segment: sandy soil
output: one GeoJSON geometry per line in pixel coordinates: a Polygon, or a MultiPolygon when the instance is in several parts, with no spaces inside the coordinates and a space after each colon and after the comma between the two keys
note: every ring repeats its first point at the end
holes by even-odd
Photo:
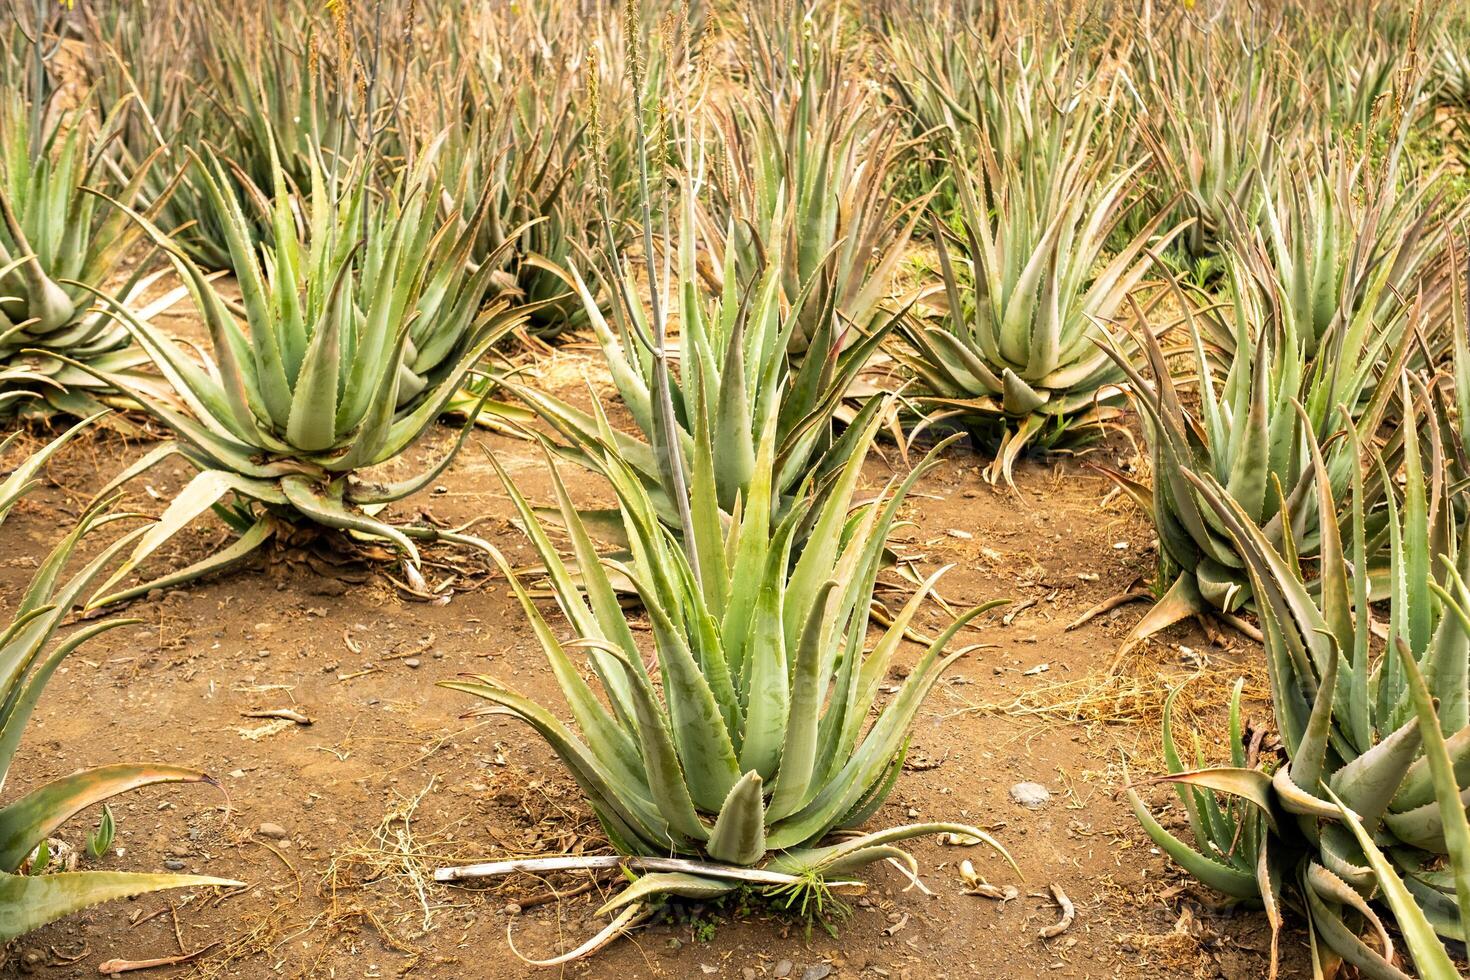
{"type": "MultiPolygon", "coordinates": [[[[333,569],[302,551],[278,553],[236,573],[132,604],[127,613],[143,621],[85,646],[51,683],[13,771],[7,797],[85,764],[152,759],[197,766],[219,777],[228,798],[204,786],[137,792],[116,802],[119,851],[104,867],[163,870],[166,866],[239,878],[248,886],[231,894],[169,893],[100,907],[28,936],[14,948],[3,975],[96,976],[99,962],[205,952],[198,960],[148,975],[219,977],[517,977],[556,974],[522,965],[510,948],[545,957],[578,944],[600,925],[590,914],[617,883],[607,877],[558,903],[579,879],[511,880],[480,890],[425,883],[436,865],[603,847],[595,822],[545,745],[509,718],[462,718],[471,700],[434,685],[463,672],[490,672],[562,711],[552,676],[507,590],[473,555],[434,550],[431,582],[457,576],[447,605],[406,601],[380,569],[333,569]],[[248,715],[286,706],[311,718],[310,726],[248,715]]],[[[760,912],[705,911],[651,926],[561,973],[589,977],[885,977],[924,980],[969,977],[1262,977],[1268,941],[1260,915],[1219,909],[1151,847],[1119,796],[1125,755],[1135,775],[1157,773],[1158,706],[1168,688],[1194,676],[1192,709],[1217,754],[1226,688],[1238,673],[1258,671],[1259,651],[1233,633],[1210,639],[1196,627],[1172,631],[1125,661],[1117,678],[1106,680],[1120,639],[1145,608],[1136,602],[1068,632],[1079,614],[1152,572],[1151,530],[1138,512],[1076,458],[1023,463],[1017,493],[995,491],[979,477],[984,461],[960,447],[920,483],[899,542],[921,570],[953,562],[941,592],[955,606],[1001,596],[1016,604],[986,616],[965,642],[985,644],[960,662],[930,700],[917,725],[908,770],[873,825],[955,818],[992,829],[1016,857],[1023,880],[991,854],[918,842],[927,896],[886,865],[870,870],[871,890],[829,936],[760,912]],[[963,893],[956,866],[964,858],[1018,897],[1005,903],[963,893]],[[1077,906],[1074,925],[1047,941],[1037,932],[1059,917],[1049,887],[1059,886],[1077,906]],[[1018,781],[1044,783],[1051,800],[1029,811],[1007,795],[1018,781]]],[[[101,435],[66,453],[6,524],[0,593],[9,608],[41,555],[105,479],[144,448],[101,435]]],[[[514,559],[529,560],[502,490],[479,448],[467,449],[431,491],[397,508],[454,525],[470,520],[514,559]]],[[[498,457],[534,500],[549,497],[544,463],[528,444],[490,433],[473,440],[498,457]]],[[[156,514],[189,474],[173,467],[133,483],[129,506],[156,514]]],[[[155,570],[196,559],[227,539],[223,526],[206,521],[180,537],[155,570]]],[[[548,374],[575,390],[586,361],[571,347],[548,374]]],[[[403,469],[429,461],[451,436],[444,428],[410,453],[403,469]]],[[[1115,436],[1093,458],[1128,466],[1132,446],[1115,436]]],[[[874,487],[902,462],[890,446],[866,474],[874,487]]],[[[598,483],[569,469],[575,493],[596,500],[598,483]]],[[[80,843],[92,817],[73,821],[64,834],[80,843]]],[[[1287,936],[1288,956],[1300,956],[1301,936],[1287,936]]],[[[925,612],[928,629],[944,619],[937,606],[925,612]]]]}

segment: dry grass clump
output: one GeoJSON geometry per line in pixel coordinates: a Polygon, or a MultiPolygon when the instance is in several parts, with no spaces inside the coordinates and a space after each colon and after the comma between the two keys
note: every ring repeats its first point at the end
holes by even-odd
{"type": "Polygon", "coordinates": [[[1258,657],[1245,657],[1226,665],[1206,661],[1172,670],[1161,662],[1156,643],[1123,656],[1114,671],[1100,668],[1079,677],[1053,681],[1040,674],[1036,685],[1008,700],[968,701],[960,688],[950,688],[951,696],[965,703],[960,712],[996,715],[1033,721],[1038,725],[1081,724],[1088,739],[1100,737],[1104,732],[1126,726],[1142,736],[1130,750],[1136,754],[1141,771],[1153,771],[1163,765],[1156,736],[1162,722],[1165,702],[1174,691],[1181,691],[1174,703],[1175,721],[1184,728],[1201,731],[1219,731],[1234,682],[1245,677],[1242,703],[1248,713],[1253,708],[1263,717],[1268,714],[1270,703],[1265,663],[1258,657]]]}

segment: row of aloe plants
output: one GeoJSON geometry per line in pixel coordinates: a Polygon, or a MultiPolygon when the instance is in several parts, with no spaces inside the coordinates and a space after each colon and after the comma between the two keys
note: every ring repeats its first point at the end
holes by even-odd
{"type": "MultiPolygon", "coordinates": [[[[872,169],[873,211],[892,204],[880,189],[889,152],[859,141],[848,106],[808,103],[837,72],[817,65],[801,89],[765,93],[792,123],[764,130],[753,149],[781,171],[775,203],[747,228],[765,239],[736,239],[736,211],[725,218],[723,277],[707,299],[698,272],[697,227],[734,197],[699,197],[691,158],[667,181],[666,131],[645,132],[644,93],[650,67],[634,31],[623,55],[637,140],[623,162],[591,99],[607,284],[598,296],[573,261],[533,263],[564,281],[598,335],[646,442],[620,440],[600,415],[580,416],[546,396],[507,382],[566,439],[555,451],[601,471],[617,490],[619,512],[597,527],[628,552],[616,569],[657,625],[658,672],[646,668],[582,518],[563,500],[561,520],[579,547],[574,579],[524,504],[521,513],[614,711],[588,693],[560,643],[538,628],[587,742],[491,679],[463,687],[513,709],[547,736],[589,795],[611,843],[623,854],[687,854],[689,871],[643,878],[622,898],[629,917],[654,894],[712,894],[754,880],[786,901],[819,910],[862,864],[908,856],[895,844],[918,834],[947,832],[995,843],[979,829],[950,823],[903,827],[828,844],[831,831],[864,823],[892,791],[922,698],[958,655],[949,642],[988,605],[960,617],[940,635],[875,729],[865,724],[890,661],[935,579],[922,586],[871,650],[866,629],[888,530],[920,468],[874,503],[854,507],[856,485],[880,420],[874,400],[842,426],[834,422],[854,376],[889,328],[869,284],[896,262],[838,248],[849,229],[828,229],[829,253],[785,264],[781,250],[838,213],[821,195],[837,176],[872,169]],[[619,166],[632,168],[650,288],[644,304],[614,211],[619,166]],[[799,173],[829,126],[848,127],[851,155],[812,175],[799,173]],[[668,364],[668,296],[677,294],[682,358],[677,379],[668,364]],[[682,234],[670,280],[657,274],[669,210],[682,234]]],[[[156,521],[120,538],[53,610],[56,623],[80,601],[103,606],[228,567],[289,526],[388,541],[415,567],[418,539],[445,538],[489,548],[472,538],[381,520],[381,507],[431,482],[463,443],[468,426],[440,464],[401,485],[377,486],[361,472],[398,456],[452,403],[491,346],[548,304],[509,301],[497,257],[521,240],[520,229],[483,234],[502,185],[483,173],[449,186],[446,173],[476,174],[478,166],[444,140],[423,147],[388,180],[394,146],[387,139],[356,155],[298,146],[259,109],[264,119],[265,177],[205,146],[158,148],[185,159],[185,169],[151,197],[137,178],[120,198],[67,184],[71,200],[106,203],[126,231],[169,261],[209,333],[205,350],[179,344],[101,281],[66,283],[99,304],[98,321],[125,333],[154,368],[146,383],[73,347],[47,353],[119,405],[139,405],[171,436],[108,483],[102,498],[165,458],[179,454],[198,472],[156,521]],[[240,532],[236,542],[201,562],[128,589],[115,587],[189,523],[211,509],[240,532]],[[183,188],[220,238],[240,298],[224,291],[199,245],[159,224],[183,188]],[[482,187],[472,214],[459,206],[471,178],[482,187]]],[[[17,932],[51,918],[60,906],[17,913],[17,932]]],[[[876,222],[868,238],[883,238],[886,217],[848,211],[844,219],[876,222]]],[[[108,895],[78,887],[67,909],[108,895]]],[[[32,271],[42,264],[27,253],[16,263],[32,271]]]]}
{"type": "Polygon", "coordinates": [[[1465,388],[1462,206],[1441,170],[1412,156],[1439,91],[1408,55],[1431,42],[1452,54],[1457,42],[1428,25],[1399,24],[1359,52],[1324,38],[1219,33],[1250,56],[1200,47],[1186,15],[1117,64],[1110,59],[1120,33],[1088,24],[1048,45],[1010,25],[939,19],[888,26],[892,90],[933,151],[914,179],[949,181],[947,223],[935,229],[945,294],[915,366],[922,392],[947,418],[989,419],[998,453],[991,479],[1007,478],[1014,442],[1064,434],[1068,418],[1087,423],[1128,391],[1142,416],[1153,482],[1109,470],[1158,528],[1160,600],[1125,642],[1132,644],[1184,617],[1212,612],[1255,632],[1237,613],[1253,613],[1266,648],[1281,757],[1262,759],[1244,731],[1238,690],[1227,734],[1233,768],[1188,767],[1166,718],[1165,753],[1197,850],[1163,828],[1133,794],[1134,808],[1154,842],[1208,886],[1264,907],[1276,936],[1288,905],[1306,915],[1314,975],[1332,975],[1346,962],[1368,977],[1402,977],[1405,952],[1421,976],[1458,977],[1444,943],[1463,941],[1470,850],[1462,798],[1467,619],[1462,539],[1467,515],[1462,458],[1465,388]],[[1139,213],[1108,221],[1114,184],[1144,152],[1139,213]],[[1158,286],[1107,290],[1126,271],[1131,249],[1154,262],[1158,286]],[[1322,58],[1281,74],[1269,53],[1302,41],[1322,58]],[[1324,118],[1287,118],[1283,106],[1320,106],[1299,93],[1317,83],[1331,95],[1324,118]],[[1058,154],[1055,147],[1092,128],[1094,145],[1058,154]],[[1331,73],[1360,56],[1351,77],[1360,89],[1339,86],[1331,73]],[[950,258],[954,239],[966,248],[958,276],[950,258]],[[955,50],[948,41],[967,32],[980,43],[955,50]],[[1388,605],[1387,627],[1375,626],[1375,603],[1388,605]],[[1067,193],[1035,193],[1048,176],[1067,193]],[[954,287],[972,275],[974,298],[954,287]],[[1096,193],[1098,210],[1076,205],[1096,193]]]}
{"type": "MultiPolygon", "coordinates": [[[[238,562],[285,525],[323,526],[392,542],[416,564],[416,541],[446,534],[378,519],[379,508],[433,480],[438,468],[396,487],[375,486],[358,471],[397,456],[460,394],[470,372],[497,339],[549,309],[593,327],[641,440],[520,383],[508,385],[562,437],[554,451],[608,477],[620,506],[594,526],[562,500],[561,520],[578,544],[578,578],[562,565],[527,506],[522,514],[614,711],[600,707],[548,630],[537,630],[577,716],[582,738],[492,679],[464,688],[513,709],[548,738],[589,795],[612,843],[626,854],[682,853],[705,863],[634,885],[624,921],[653,893],[719,894],[757,863],[786,877],[766,884],[820,894],[829,878],[883,856],[902,835],[951,827],[907,828],[829,851],[814,847],[831,830],[865,821],[893,786],[912,714],[947,660],[942,641],[865,739],[860,725],[903,623],[864,656],[864,629],[885,534],[906,487],[852,511],[853,484],[884,404],[843,413],[859,373],[886,340],[902,335],[927,426],[951,420],[998,444],[997,479],[1027,444],[1060,445],[1074,428],[1094,434],[1130,384],[1144,411],[1158,479],[1148,498],[1167,560],[1180,571],[1174,606],[1257,609],[1271,641],[1269,593],[1224,509],[1236,508],[1291,560],[1328,555],[1344,485],[1385,422],[1414,418],[1397,378],[1444,362],[1443,344],[1419,324],[1453,312],[1454,289],[1432,291],[1447,244],[1424,178],[1400,169],[1414,95],[1386,155],[1283,165],[1295,191],[1252,173],[1222,205],[1194,186],[1152,199],[1156,182],[1170,180],[1169,137],[1146,127],[1152,162],[1128,164],[1127,79],[1068,74],[1070,91],[985,106],[937,135],[955,205],[933,214],[942,296],[915,297],[940,323],[922,326],[876,298],[898,254],[926,205],[890,199],[895,135],[855,131],[873,106],[800,23],[748,27],[764,73],[752,102],[717,117],[712,144],[686,105],[699,75],[646,58],[637,30],[618,49],[625,71],[606,86],[593,59],[583,139],[599,195],[590,224],[609,246],[600,263],[526,243],[561,219],[567,145],[539,104],[503,123],[512,142],[546,137],[516,169],[537,191],[507,203],[502,145],[413,140],[397,130],[399,65],[384,73],[381,107],[363,109],[363,85],[324,107],[372,151],[348,154],[349,137],[276,125],[270,97],[247,110],[266,171],[173,143],[147,151],[105,219],[72,226],[150,242],[173,264],[211,333],[203,368],[124,299],[101,298],[111,317],[76,310],[101,284],[46,271],[18,215],[7,224],[27,306],[17,330],[93,317],[119,352],[130,337],[159,371],[145,382],[92,354],[66,345],[49,359],[111,398],[143,405],[174,437],[113,484],[177,452],[200,472],[92,599],[113,602],[238,562]],[[237,543],[202,563],[119,593],[112,587],[179,529],[212,507],[241,531],[237,543]],[[1141,303],[1139,285],[1173,243],[1205,233],[1220,278],[1191,273],[1198,291],[1224,286],[1227,304],[1162,287],[1141,303]],[[1177,299],[1200,392],[1202,425],[1181,405],[1151,313],[1177,299]],[[242,290],[237,303],[215,286],[206,253],[157,222],[188,190],[242,290]],[[611,593],[613,579],[629,584],[656,623],[662,703],[611,593]],[[632,140],[610,132],[599,107],[617,94],[630,103],[632,140]],[[591,544],[590,527],[625,552],[609,578],[591,544]],[[148,188],[148,157],[185,163],[168,184],[148,188]],[[647,300],[626,244],[639,237],[647,300]],[[678,375],[667,331],[672,310],[679,323],[678,375]],[[1127,354],[1128,319],[1147,369],[1127,354]],[[1265,235],[1245,231],[1266,214],[1265,235]]],[[[7,197],[97,207],[82,190],[93,166],[68,171],[28,142],[13,152],[36,172],[7,197]]],[[[1394,488],[1386,476],[1366,489],[1363,570],[1381,562],[1396,581],[1394,488]]],[[[459,80],[444,118],[470,113],[494,80],[459,80]]],[[[263,75],[235,65],[249,94],[265,96],[263,75]]],[[[1048,50],[1016,68],[1021,77],[1057,60],[1048,50]]],[[[937,85],[923,96],[953,112],[954,94],[937,85]]],[[[1405,468],[1413,439],[1384,447],[1405,468]]],[[[335,55],[350,76],[358,57],[344,45],[335,55]]],[[[95,158],[108,174],[126,167],[102,152],[95,158]]]]}
{"type": "MultiPolygon", "coordinates": [[[[1310,363],[1335,318],[1352,317],[1342,342],[1352,346],[1396,329],[1406,303],[1440,277],[1446,233],[1463,215],[1464,194],[1424,142],[1437,139],[1434,107],[1441,88],[1430,53],[1455,50],[1455,35],[1441,18],[1401,24],[1386,6],[1362,50],[1323,29],[1338,16],[1325,10],[1303,23],[1262,24],[1247,8],[1220,4],[1209,19],[1173,10],[1137,20],[1077,9],[1072,21],[1016,12],[989,18],[938,6],[932,18],[877,14],[888,90],[922,148],[907,168],[915,191],[935,194],[935,261],[944,284],[903,332],[915,404],[930,425],[963,426],[996,453],[988,478],[1008,481],[1016,455],[1027,446],[1064,448],[1094,437],[1118,414],[1125,374],[1102,351],[1112,344],[1134,360],[1137,346],[1124,327],[1170,328],[1184,314],[1166,297],[1161,315],[1129,308],[1139,285],[1178,277],[1205,306],[1262,302],[1285,307],[1310,363]]],[[[1206,340],[1228,351],[1235,333],[1227,326],[1206,340]]],[[[1447,348],[1442,334],[1429,338],[1441,360],[1447,348]]]]}

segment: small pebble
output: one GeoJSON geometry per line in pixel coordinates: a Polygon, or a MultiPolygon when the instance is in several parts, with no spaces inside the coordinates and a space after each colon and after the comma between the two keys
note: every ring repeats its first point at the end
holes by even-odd
{"type": "Polygon", "coordinates": [[[288,836],[288,832],[282,827],[276,824],[267,822],[260,825],[257,832],[259,836],[275,840],[285,840],[288,836]]]}
{"type": "Polygon", "coordinates": [[[182,871],[185,867],[185,861],[174,858],[170,858],[163,862],[166,869],[173,871],[182,871]]]}
{"type": "Polygon", "coordinates": [[[1010,787],[1009,794],[1013,801],[1028,808],[1035,809],[1045,804],[1050,798],[1050,793],[1045,787],[1038,783],[1032,782],[1021,782],[1010,787]]]}
{"type": "Polygon", "coordinates": [[[794,968],[794,964],[788,959],[782,959],[777,963],[772,975],[779,980],[790,976],[794,968]]]}
{"type": "Polygon", "coordinates": [[[822,963],[807,967],[802,974],[802,980],[823,980],[832,975],[833,969],[830,964],[822,963]]]}
{"type": "Polygon", "coordinates": [[[420,660],[416,658],[408,658],[404,660],[405,666],[412,669],[417,669],[420,665],[420,660]]]}

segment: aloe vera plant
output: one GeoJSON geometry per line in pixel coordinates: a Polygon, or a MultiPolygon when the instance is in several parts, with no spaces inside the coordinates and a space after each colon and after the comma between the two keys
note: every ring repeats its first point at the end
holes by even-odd
{"type": "MultiPolygon", "coordinates": [[[[1311,928],[1314,969],[1328,976],[1344,962],[1371,978],[1402,978],[1391,934],[1375,907],[1388,907],[1421,978],[1458,978],[1442,940],[1466,938],[1465,915],[1470,908],[1470,830],[1464,807],[1466,746],[1470,746],[1470,695],[1466,669],[1470,632],[1470,590],[1465,585],[1467,548],[1433,556],[1424,464],[1416,436],[1406,442],[1404,500],[1389,506],[1391,581],[1386,649],[1377,653],[1368,575],[1367,491],[1355,467],[1346,542],[1333,522],[1322,523],[1319,579],[1303,580],[1290,534],[1274,542],[1216,481],[1204,474],[1187,473],[1211,513],[1231,534],[1248,567],[1265,637],[1273,713],[1287,760],[1277,768],[1251,766],[1240,744],[1239,686],[1231,709],[1231,768],[1186,768],[1166,722],[1165,756],[1198,849],[1162,828],[1130,789],[1132,807],[1156,844],[1204,883],[1238,900],[1263,904],[1275,935],[1280,929],[1284,894],[1294,895],[1311,928]]],[[[1322,513],[1338,510],[1324,459],[1313,448],[1313,487],[1322,513]]]]}
{"type": "MultiPolygon", "coordinates": [[[[406,177],[397,194],[384,201],[371,196],[362,170],[337,183],[317,168],[302,230],[297,230],[296,199],[277,164],[272,202],[273,242],[262,261],[217,157],[195,159],[196,175],[227,228],[245,322],[244,326],[204,272],[141,214],[132,217],[168,255],[189,288],[210,336],[214,356],[203,370],[179,345],[117,303],[109,303],[189,408],[188,414],[140,396],[140,402],[175,436],[118,476],[113,488],[172,455],[181,455],[199,471],[104,586],[109,589],[192,519],[214,506],[242,535],[222,552],[151,583],[98,598],[112,602],[160,585],[175,584],[242,560],[285,524],[337,529],[389,541],[415,569],[419,556],[412,537],[440,537],[432,529],[394,526],[372,516],[378,508],[416,492],[445,468],[466,435],[434,466],[400,483],[385,486],[363,478],[360,471],[398,456],[433,423],[490,346],[518,322],[520,314],[500,304],[480,308],[492,269],[488,262],[471,276],[464,265],[477,227],[439,221],[437,191],[425,165],[406,177]],[[233,506],[215,507],[232,494],[233,506]]],[[[93,368],[99,378],[127,390],[127,381],[93,368]]]]}
{"type": "Polygon", "coordinates": [[[906,321],[899,325],[910,350],[900,355],[923,384],[915,399],[934,421],[955,420],[998,448],[986,478],[1011,483],[1013,462],[1027,446],[1052,447],[1096,433],[1098,426],[1118,413],[1123,375],[1106,353],[1113,323],[1128,314],[1127,299],[1152,267],[1150,248],[1162,248],[1184,229],[1182,224],[1155,236],[1166,214],[1161,211],[1106,261],[1106,239],[1126,208],[1139,164],[1110,176],[1107,159],[1090,156],[1096,118],[1079,123],[1067,139],[1052,144],[1045,165],[1021,170],[1014,161],[999,158],[982,144],[978,166],[956,168],[963,233],[954,237],[964,262],[959,270],[951,257],[951,235],[935,220],[935,236],[947,305],[945,319],[937,325],[906,321]]]}
{"type": "Polygon", "coordinates": [[[1058,141],[1066,138],[1074,119],[1092,114],[1103,95],[1093,60],[1083,46],[1063,42],[1044,31],[1034,31],[998,20],[980,21],[975,12],[962,13],[948,4],[915,18],[907,9],[886,14],[881,31],[885,51],[887,81],[900,114],[908,120],[910,136],[921,151],[907,156],[913,198],[932,193],[932,209],[949,217],[959,205],[955,183],[948,178],[957,159],[976,166],[979,148],[986,145],[998,159],[1011,160],[1024,171],[1033,159],[1044,162],[1058,141]]]}
{"type": "MultiPolygon", "coordinates": [[[[573,256],[574,246],[595,238],[598,214],[581,157],[584,128],[576,118],[565,80],[554,97],[549,97],[537,77],[546,66],[533,62],[522,77],[483,79],[468,75],[456,100],[463,105],[465,119],[455,121],[439,163],[445,182],[493,187],[494,197],[469,259],[474,266],[489,260],[497,265],[491,293],[530,306],[527,325],[532,334],[548,339],[586,324],[581,302],[557,271],[573,256]],[[479,107],[488,102],[493,87],[504,111],[488,117],[479,107]]],[[[476,200],[458,192],[443,195],[443,208],[467,223],[475,220],[476,200]]]]}
{"type": "MultiPolygon", "coordinates": [[[[782,290],[783,262],[775,251],[756,281],[746,283],[734,271],[734,252],[727,254],[722,290],[707,300],[700,289],[698,232],[692,195],[687,186],[681,198],[677,265],[669,279],[653,284],[663,303],[675,296],[680,328],[677,340],[679,374],[670,380],[670,404],[682,455],[688,459],[703,427],[721,448],[714,461],[718,505],[730,513],[742,497],[748,501],[761,434],[774,420],[778,443],[773,487],[784,502],[810,479],[829,474],[849,458],[860,423],[878,409],[872,399],[844,429],[835,417],[852,383],[894,325],[896,314],[890,314],[853,340],[835,310],[836,294],[828,291],[819,302],[810,287],[788,304],[782,290]],[[801,357],[792,356],[793,336],[807,323],[816,324],[801,357]]],[[[650,345],[655,309],[636,300],[638,284],[624,259],[614,250],[612,323],[603,315],[596,297],[573,264],[567,277],[581,299],[616,386],[643,438],[615,432],[612,436],[623,458],[648,486],[660,514],[670,526],[678,526],[677,503],[662,457],[656,374],[660,365],[650,345]]],[[[595,417],[545,393],[517,384],[513,390],[565,438],[564,456],[594,465],[602,435],[595,417]]]]}
{"type": "Polygon", "coordinates": [[[715,191],[702,216],[703,234],[712,254],[706,271],[718,292],[728,272],[745,282],[755,281],[773,257],[779,260],[782,297],[788,305],[805,296],[790,344],[802,352],[822,328],[818,321],[830,305],[851,344],[882,322],[894,276],[923,212],[924,196],[899,203],[893,178],[909,147],[900,137],[895,115],[883,111],[864,84],[850,77],[850,66],[833,51],[843,22],[840,7],[816,13],[794,4],[777,4],[783,11],[761,9],[746,15],[754,86],[749,96],[733,99],[716,115],[713,166],[715,191]]]}
{"type": "Polygon", "coordinates": [[[1176,295],[1185,312],[1189,360],[1196,399],[1187,398],[1159,340],[1149,328],[1135,331],[1147,365],[1147,375],[1124,354],[1110,350],[1142,415],[1153,475],[1153,487],[1103,468],[1146,511],[1158,532],[1161,600],[1130,634],[1131,643],[1192,615],[1212,610],[1229,617],[1252,602],[1251,575],[1234,537],[1203,499],[1188,472],[1212,478],[1278,548],[1289,535],[1301,557],[1316,555],[1323,526],[1337,522],[1337,513],[1319,511],[1310,454],[1325,445],[1333,491],[1340,498],[1358,461],[1345,441],[1332,439],[1345,423],[1366,440],[1384,420],[1395,394],[1394,378],[1409,346],[1407,333],[1391,347],[1389,333],[1358,332],[1362,317],[1352,323],[1337,317],[1319,342],[1318,358],[1309,358],[1289,301],[1262,262],[1232,251],[1226,258],[1230,305],[1203,313],[1210,325],[1203,327],[1184,293],[1176,295]],[[1223,371],[1205,337],[1231,337],[1223,371]]]}
{"type": "Polygon", "coordinates": [[[819,493],[803,495],[783,517],[772,510],[777,430],[773,419],[765,425],[751,489],[739,519],[723,522],[717,508],[711,443],[702,441],[690,465],[695,550],[663,526],[643,482],[610,440],[602,445],[601,465],[614,486],[631,553],[628,563],[603,562],[553,465],[551,471],[561,519],[572,540],[580,577],[575,577],[550,541],[536,512],[502,471],[502,478],[576,638],[565,644],[547,623],[507,563],[500,559],[574,714],[576,730],[492,676],[445,683],[448,688],[484,698],[533,727],[553,748],[586,794],[609,839],[621,855],[685,855],[697,864],[684,874],[650,873],[604,907],[606,913],[661,893],[712,896],[737,888],[751,866],[793,877],[802,888],[818,892],[860,866],[889,857],[914,863],[895,843],[922,834],[950,832],[997,844],[975,828],[944,823],[901,827],[822,844],[834,830],[857,827],[876,813],[900,774],[910,729],[925,695],[946,668],[965,652],[946,649],[960,630],[994,602],[960,615],[925,651],[893,700],[868,723],[883,678],[908,624],[944,570],[932,575],[871,649],[865,649],[868,613],[885,539],[906,493],[925,466],[890,484],[875,500],[854,506],[852,498],[877,420],[869,420],[849,461],[819,493]],[[646,668],[627,617],[613,591],[612,572],[632,581],[653,625],[656,667],[646,668]],[[581,651],[606,697],[606,707],[582,676],[581,651]],[[798,557],[791,547],[800,527],[814,527],[798,557]]]}
{"type": "Polygon", "coordinates": [[[1143,108],[1140,133],[1155,162],[1153,179],[1162,198],[1177,200],[1178,217],[1195,219],[1180,239],[1187,261],[1206,264],[1224,242],[1233,216],[1242,214],[1249,223],[1256,220],[1261,202],[1260,185],[1273,183],[1281,134],[1288,131],[1280,95],[1260,48],[1251,49],[1248,58],[1233,50],[1220,51],[1209,41],[1193,44],[1174,36],[1160,51],[1147,44],[1139,49],[1144,61],[1139,71],[1143,108]]]}
{"type": "MultiPolygon", "coordinates": [[[[25,873],[31,857],[63,823],[92,806],[131,789],[166,783],[213,783],[210,777],[195,770],[154,763],[109,765],[83,770],[42,785],[0,807],[0,942],[5,942],[62,917],[101,902],[167,889],[240,886],[240,882],[216,877],[93,870],[52,873],[25,873]]],[[[80,539],[112,520],[101,508],[90,510],[42,562],[6,628],[0,632],[0,789],[21,753],[21,737],[47,683],[69,654],[97,635],[135,621],[111,620],[88,624],[58,638],[58,629],[89,588],[137,534],[122,536],[68,579],[65,569],[80,539]]],[[[0,485],[0,503],[8,492],[0,485]]]]}
{"type": "Polygon", "coordinates": [[[1422,288],[1424,276],[1442,252],[1445,228],[1453,226],[1454,216],[1436,220],[1433,176],[1417,180],[1406,190],[1401,190],[1399,169],[1391,164],[1374,174],[1363,157],[1351,162],[1335,154],[1310,164],[1288,169],[1290,190],[1264,199],[1264,254],[1277,280],[1284,315],[1294,319],[1309,356],[1316,356],[1318,345],[1339,320],[1350,337],[1398,336],[1404,330],[1409,298],[1422,288]]]}
{"type": "MultiPolygon", "coordinates": [[[[109,209],[88,187],[107,177],[98,171],[109,131],[120,123],[125,110],[117,106],[100,132],[93,132],[82,118],[76,118],[35,131],[28,105],[13,91],[0,97],[0,411],[9,414],[20,408],[39,416],[58,412],[80,417],[96,414],[117,390],[71,362],[80,362],[146,387],[148,381],[138,369],[148,358],[130,344],[128,333],[92,304],[90,291],[110,283],[142,236],[121,211],[109,209]]],[[[138,300],[158,279],[143,260],[136,265],[121,289],[130,302],[138,300]]],[[[153,161],[144,160],[126,185],[112,190],[124,202],[134,202],[153,161]]],[[[145,321],[182,299],[182,292],[172,292],[137,312],[145,321]]]]}

